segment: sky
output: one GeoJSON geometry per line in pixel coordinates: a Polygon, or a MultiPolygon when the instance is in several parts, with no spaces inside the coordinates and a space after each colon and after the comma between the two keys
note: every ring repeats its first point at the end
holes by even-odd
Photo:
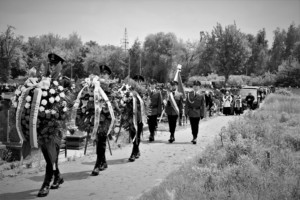
{"type": "Polygon", "coordinates": [[[4,32],[9,24],[16,28],[15,33],[24,36],[25,40],[29,37],[50,33],[56,34],[62,37],[66,37],[75,32],[80,36],[83,42],[92,40],[101,45],[112,45],[121,46],[121,42],[124,37],[126,28],[130,47],[137,38],[143,42],[147,35],[162,32],[166,33],[171,32],[175,34],[178,39],[194,41],[199,40],[200,36],[200,31],[211,32],[218,22],[224,27],[231,24],[236,23],[237,26],[243,33],[256,35],[259,30],[265,28],[269,47],[273,44],[273,32],[277,27],[287,30],[289,26],[294,22],[296,26],[300,25],[300,0],[46,0],[0,0],[0,32],[4,32]]]}

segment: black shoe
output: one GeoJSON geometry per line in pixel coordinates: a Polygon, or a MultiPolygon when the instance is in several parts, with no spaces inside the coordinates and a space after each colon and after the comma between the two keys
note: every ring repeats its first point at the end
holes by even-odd
{"type": "Polygon", "coordinates": [[[198,143],[197,142],[197,139],[193,139],[191,142],[194,144],[198,143]]]}
{"type": "Polygon", "coordinates": [[[140,155],[140,150],[139,152],[135,154],[135,159],[138,159],[139,158],[141,154],[140,155]]]}
{"type": "Polygon", "coordinates": [[[39,191],[37,196],[40,197],[44,197],[48,195],[49,193],[49,189],[50,191],[49,186],[50,185],[44,185],[44,183],[39,191]]]}
{"type": "Polygon", "coordinates": [[[64,183],[64,179],[61,177],[55,177],[55,178],[52,185],[51,185],[50,189],[57,189],[60,187],[58,186],[64,183]]]}
{"type": "Polygon", "coordinates": [[[169,143],[173,143],[175,140],[174,136],[173,138],[172,136],[169,140],[169,143]]]}
{"type": "Polygon", "coordinates": [[[104,162],[100,164],[99,169],[101,171],[105,170],[107,167],[108,167],[106,162],[104,162]]]}
{"type": "Polygon", "coordinates": [[[134,162],[135,160],[135,155],[133,154],[132,153],[129,159],[127,159],[131,162],[134,162]]]}
{"type": "Polygon", "coordinates": [[[91,176],[98,176],[100,171],[99,167],[95,167],[91,174],[91,176]]]}
{"type": "Polygon", "coordinates": [[[154,137],[149,137],[149,142],[150,142],[154,141],[154,137]]]}

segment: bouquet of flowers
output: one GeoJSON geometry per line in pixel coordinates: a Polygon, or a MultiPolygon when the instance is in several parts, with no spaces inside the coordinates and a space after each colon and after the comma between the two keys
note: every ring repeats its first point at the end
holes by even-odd
{"type": "Polygon", "coordinates": [[[30,140],[30,145],[37,148],[37,143],[41,144],[47,142],[51,139],[59,139],[55,136],[59,136],[61,134],[60,129],[60,123],[66,119],[67,113],[67,102],[64,100],[65,96],[65,90],[63,86],[59,84],[59,82],[50,78],[43,77],[40,82],[36,82],[31,85],[26,84],[20,87],[20,92],[18,89],[16,92],[16,97],[15,97],[17,108],[16,116],[16,120],[17,130],[20,136],[24,140],[30,140]]]}

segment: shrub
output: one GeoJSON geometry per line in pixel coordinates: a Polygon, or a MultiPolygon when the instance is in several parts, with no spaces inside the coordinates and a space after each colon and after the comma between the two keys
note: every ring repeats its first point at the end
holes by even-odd
{"type": "Polygon", "coordinates": [[[292,92],[286,89],[282,88],[281,88],[277,90],[276,89],[275,94],[277,94],[285,96],[292,96],[293,95],[292,92]]]}

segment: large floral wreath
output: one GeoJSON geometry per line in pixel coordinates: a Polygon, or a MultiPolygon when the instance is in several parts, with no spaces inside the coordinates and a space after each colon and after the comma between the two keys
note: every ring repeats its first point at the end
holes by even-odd
{"type": "Polygon", "coordinates": [[[13,100],[13,104],[17,107],[16,116],[16,125],[17,131],[22,141],[30,141],[31,146],[37,148],[38,144],[42,144],[52,139],[61,139],[57,137],[60,132],[61,122],[65,120],[67,115],[67,103],[65,99],[66,97],[65,93],[66,89],[56,80],[50,78],[44,77],[38,82],[38,78],[30,78],[26,81],[24,85],[20,86],[15,92],[16,95],[13,100]]]}

